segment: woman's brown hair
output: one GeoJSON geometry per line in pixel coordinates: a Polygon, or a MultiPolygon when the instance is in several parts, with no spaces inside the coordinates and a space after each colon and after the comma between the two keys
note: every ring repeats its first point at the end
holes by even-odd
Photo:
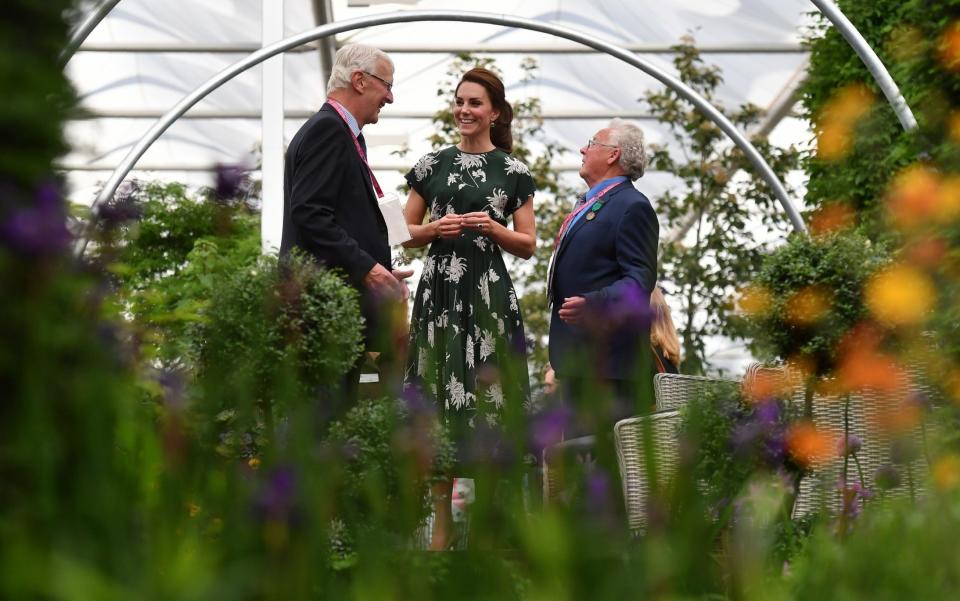
{"type": "Polygon", "coordinates": [[[505,87],[500,78],[488,69],[481,67],[475,67],[466,72],[462,77],[456,88],[457,92],[463,83],[468,82],[475,83],[482,86],[487,92],[493,107],[499,114],[491,129],[491,142],[498,148],[508,153],[512,151],[513,142],[511,125],[513,118],[513,110],[509,102],[505,98],[505,87]]]}
{"type": "Polygon", "coordinates": [[[655,286],[650,298],[650,304],[653,314],[651,326],[651,343],[662,350],[663,354],[678,368],[681,361],[681,346],[672,318],[670,309],[659,286],[655,286]]]}

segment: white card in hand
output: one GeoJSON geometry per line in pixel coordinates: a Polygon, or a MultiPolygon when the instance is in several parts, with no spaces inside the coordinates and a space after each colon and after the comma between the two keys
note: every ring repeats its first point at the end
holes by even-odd
{"type": "Polygon", "coordinates": [[[411,239],[411,236],[404,217],[402,208],[399,199],[395,193],[387,193],[380,198],[378,204],[388,230],[388,239],[391,246],[398,245],[411,239]]]}

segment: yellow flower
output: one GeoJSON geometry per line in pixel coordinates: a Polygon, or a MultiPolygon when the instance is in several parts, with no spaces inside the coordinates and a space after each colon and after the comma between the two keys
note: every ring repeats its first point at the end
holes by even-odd
{"type": "Polygon", "coordinates": [[[251,457],[248,461],[247,463],[250,468],[255,470],[259,468],[261,464],[261,460],[257,457],[251,457]]]}
{"type": "Polygon", "coordinates": [[[796,292],[787,300],[785,308],[787,321],[797,325],[810,325],[820,320],[829,309],[832,301],[832,293],[820,286],[810,286],[796,292]]]}
{"type": "Polygon", "coordinates": [[[854,127],[859,119],[868,112],[875,99],[874,94],[862,83],[844,86],[825,104],[817,120],[817,151],[820,158],[829,161],[838,160],[848,153],[851,147],[854,127]]]}
{"type": "Polygon", "coordinates": [[[751,284],[742,289],[737,300],[737,308],[743,313],[750,316],[759,316],[767,313],[771,307],[772,297],[769,291],[762,286],[751,284]]]}
{"type": "Polygon", "coordinates": [[[939,490],[946,491],[956,488],[960,481],[960,456],[952,453],[938,459],[933,468],[933,479],[936,486],[939,490]]]}
{"type": "MultiPolygon", "coordinates": [[[[940,188],[940,178],[932,169],[921,165],[910,165],[896,175],[891,185],[887,200],[888,213],[893,223],[901,229],[911,229],[935,219],[939,212],[939,205],[944,201],[940,188]]],[[[952,200],[946,199],[948,203],[952,200]]]]}
{"type": "Polygon", "coordinates": [[[893,326],[901,326],[916,325],[922,322],[925,317],[933,307],[936,299],[936,293],[933,282],[927,275],[909,265],[897,264],[883,270],[871,278],[866,287],[866,298],[869,309],[880,322],[893,326]]]}
{"type": "Polygon", "coordinates": [[[201,512],[201,508],[199,505],[192,503],[188,503],[187,508],[189,517],[195,517],[201,512]]]}

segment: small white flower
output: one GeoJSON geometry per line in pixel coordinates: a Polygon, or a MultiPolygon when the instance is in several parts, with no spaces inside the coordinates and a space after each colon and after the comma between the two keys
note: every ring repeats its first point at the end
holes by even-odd
{"type": "Polygon", "coordinates": [[[462,171],[467,171],[474,169],[481,168],[486,161],[486,155],[466,154],[461,152],[455,159],[455,164],[460,167],[462,171]]]}
{"type": "Polygon", "coordinates": [[[434,342],[434,324],[431,320],[427,326],[427,333],[428,345],[433,348],[434,342]]]}
{"type": "Polygon", "coordinates": [[[482,236],[478,236],[474,238],[474,242],[484,253],[487,249],[487,239],[482,236]]]}
{"type": "Polygon", "coordinates": [[[484,273],[481,277],[479,281],[479,290],[482,298],[487,307],[491,306],[490,305],[490,298],[489,285],[488,274],[484,273]]]}
{"type": "Polygon", "coordinates": [[[505,191],[495,187],[492,191],[492,195],[486,199],[493,213],[499,218],[504,218],[504,210],[508,201],[508,197],[505,191]]]}
{"type": "Polygon", "coordinates": [[[530,174],[528,166],[518,159],[508,155],[506,158],[506,174],[518,173],[521,174],[530,174]]]}
{"type": "Polygon", "coordinates": [[[466,340],[466,345],[465,349],[466,353],[466,364],[469,368],[473,368],[475,364],[475,352],[473,338],[469,333],[466,340]]]}
{"type": "Polygon", "coordinates": [[[472,175],[475,179],[479,179],[482,182],[486,183],[486,176],[485,172],[481,169],[478,169],[478,170],[471,172],[471,177],[472,175]]]}
{"type": "Polygon", "coordinates": [[[436,153],[429,153],[425,155],[415,164],[414,169],[417,181],[421,181],[430,173],[432,173],[432,166],[437,164],[436,153]]]}
{"type": "Polygon", "coordinates": [[[462,300],[458,300],[455,306],[456,311],[461,314],[463,307],[462,300]]]}
{"type": "Polygon", "coordinates": [[[451,282],[458,283],[466,271],[467,265],[465,260],[456,256],[454,251],[446,270],[446,280],[451,282]]]}
{"type": "Polygon", "coordinates": [[[435,220],[440,219],[442,215],[440,211],[440,206],[438,201],[435,197],[431,202],[430,219],[435,220]]]}
{"type": "Polygon", "coordinates": [[[433,277],[435,268],[435,257],[429,255],[426,261],[425,261],[421,278],[423,281],[427,281],[433,277]]]}
{"type": "Polygon", "coordinates": [[[459,175],[455,173],[451,172],[448,176],[447,185],[450,186],[457,182],[459,175]]]}
{"type": "Polygon", "coordinates": [[[502,389],[499,383],[492,383],[487,392],[487,400],[495,405],[498,410],[501,409],[504,403],[504,397],[502,389]]]}
{"type": "Polygon", "coordinates": [[[448,310],[444,310],[436,319],[436,323],[439,328],[446,328],[448,325],[448,310]]]}
{"type": "Polygon", "coordinates": [[[417,374],[419,376],[425,376],[427,373],[428,360],[429,356],[427,349],[427,347],[421,346],[418,353],[417,374]]]}
{"type": "Polygon", "coordinates": [[[449,396],[448,402],[452,404],[454,408],[458,409],[463,407],[466,401],[463,383],[459,382],[454,374],[451,373],[450,378],[445,388],[449,396]]]}
{"type": "Polygon", "coordinates": [[[459,183],[458,190],[459,190],[467,186],[467,184],[465,183],[461,183],[460,185],[459,183]]]}
{"type": "Polygon", "coordinates": [[[515,292],[512,288],[509,293],[509,297],[510,307],[511,311],[518,312],[519,310],[517,297],[515,292]]]}
{"type": "Polygon", "coordinates": [[[495,270],[491,268],[488,272],[489,277],[489,281],[492,283],[499,281],[500,277],[496,272],[495,270]]]}
{"type": "Polygon", "coordinates": [[[495,348],[495,340],[492,331],[483,330],[483,335],[480,341],[480,356],[481,362],[494,353],[495,348]]]}
{"type": "Polygon", "coordinates": [[[500,336],[504,335],[505,331],[505,325],[503,320],[498,319],[497,324],[498,322],[498,329],[500,336]]]}

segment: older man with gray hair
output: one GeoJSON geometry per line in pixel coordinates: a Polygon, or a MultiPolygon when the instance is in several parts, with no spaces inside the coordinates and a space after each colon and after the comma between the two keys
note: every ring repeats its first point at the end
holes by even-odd
{"type": "Polygon", "coordinates": [[[652,405],[652,360],[649,336],[649,297],[657,279],[658,219],[648,199],[631,184],[644,174],[647,158],[642,129],[631,123],[616,119],[599,131],[580,150],[583,160],[579,173],[589,187],[558,231],[548,277],[548,297],[552,307],[549,348],[551,362],[561,386],[561,396],[574,412],[576,423],[567,436],[606,431],[617,421],[652,405]]]}
{"type": "MultiPolygon", "coordinates": [[[[340,271],[351,285],[360,290],[362,310],[365,318],[365,337],[368,350],[387,351],[394,347],[389,320],[383,316],[397,313],[389,307],[409,294],[403,279],[413,271],[393,271],[387,227],[377,203],[383,193],[368,162],[363,127],[378,122],[380,110],[393,100],[394,65],[390,58],[379,49],[352,43],[338,50],[327,88],[327,101],[301,128],[291,141],[285,159],[283,231],[280,252],[282,258],[296,247],[326,267],[340,271]]],[[[347,401],[340,406],[324,408],[328,419],[337,418],[356,397],[360,372],[359,361],[343,382],[344,390],[332,396],[347,401]]]]}

